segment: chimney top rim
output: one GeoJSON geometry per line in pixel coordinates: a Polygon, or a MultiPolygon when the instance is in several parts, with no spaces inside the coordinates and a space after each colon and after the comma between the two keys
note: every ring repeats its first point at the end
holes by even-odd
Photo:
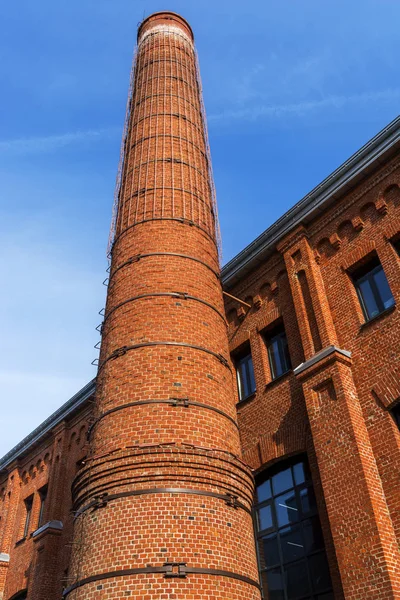
{"type": "Polygon", "coordinates": [[[187,27],[191,35],[193,42],[194,40],[194,36],[193,31],[190,25],[187,20],[178,13],[171,11],[159,11],[151,14],[147,17],[140,23],[138,29],[137,38],[139,42],[140,35],[144,25],[150,20],[155,18],[153,17],[158,17],[165,16],[166,18],[170,18],[175,21],[180,22],[187,27]]]}

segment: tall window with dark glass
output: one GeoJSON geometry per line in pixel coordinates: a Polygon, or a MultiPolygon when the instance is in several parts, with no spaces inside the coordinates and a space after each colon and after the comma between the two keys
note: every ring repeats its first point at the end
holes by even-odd
{"type": "Polygon", "coordinates": [[[352,277],[366,320],[370,320],[394,305],[394,299],[392,294],[383,268],[377,256],[370,260],[364,265],[357,269],[352,273],[352,277]]]}
{"type": "Polygon", "coordinates": [[[237,356],[235,360],[239,396],[239,400],[243,400],[249,397],[254,393],[256,389],[252,356],[249,348],[237,356]]]}
{"type": "Polygon", "coordinates": [[[297,457],[272,468],[261,474],[256,482],[256,501],[255,510],[260,577],[265,595],[269,600],[334,600],[329,571],[311,478],[306,459],[297,457]]]}
{"type": "Polygon", "coordinates": [[[271,330],[265,334],[265,339],[268,351],[268,355],[271,373],[271,378],[275,379],[288,372],[291,368],[291,363],[286,334],[283,324],[279,324],[271,330]]]}

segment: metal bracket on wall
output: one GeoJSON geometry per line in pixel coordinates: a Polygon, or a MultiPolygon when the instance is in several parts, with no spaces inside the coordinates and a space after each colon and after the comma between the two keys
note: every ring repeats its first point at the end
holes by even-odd
{"type": "Polygon", "coordinates": [[[186,571],[187,563],[181,562],[167,562],[163,565],[166,569],[164,575],[165,578],[186,578],[187,576],[186,571]]]}

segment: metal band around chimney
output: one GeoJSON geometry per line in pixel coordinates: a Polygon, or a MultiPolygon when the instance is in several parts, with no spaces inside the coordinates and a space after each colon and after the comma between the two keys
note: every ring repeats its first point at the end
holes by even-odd
{"type": "Polygon", "coordinates": [[[210,491],[185,488],[159,487],[161,488],[153,488],[134,490],[112,494],[104,493],[97,496],[90,502],[76,512],[75,519],[92,507],[95,509],[104,507],[111,501],[122,498],[156,494],[181,494],[194,495],[217,498],[224,501],[227,505],[236,509],[240,508],[252,516],[251,510],[239,500],[237,496],[233,494],[222,494],[210,491]]]}
{"type": "Polygon", "coordinates": [[[144,258],[156,256],[163,256],[176,257],[194,261],[204,266],[209,270],[220,280],[219,272],[215,270],[212,266],[198,258],[188,255],[179,253],[167,252],[154,252],[148,253],[138,254],[131,257],[116,267],[114,269],[110,275],[109,280],[110,282],[115,273],[124,267],[139,261],[144,258]]]}
{"type": "MultiPolygon", "coordinates": [[[[197,105],[196,105],[188,99],[181,95],[176,94],[172,94],[168,92],[161,92],[150,95],[146,95],[135,102],[135,107],[139,106],[144,102],[153,98],[163,97],[174,98],[178,98],[178,100],[182,100],[184,102],[191,105],[195,110],[198,110],[197,105]]],[[[179,136],[170,136],[172,137],[179,138],[179,136]]],[[[205,156],[204,152],[201,153],[205,156]]],[[[182,138],[183,141],[186,138],[182,138]]]]}
{"type": "Polygon", "coordinates": [[[94,575],[78,581],[64,590],[62,596],[64,598],[73,591],[87,584],[114,578],[143,574],[164,574],[164,578],[185,578],[189,574],[200,574],[230,578],[238,580],[253,586],[261,590],[260,583],[246,576],[234,572],[215,569],[191,567],[183,563],[166,563],[160,567],[152,566],[139,568],[118,570],[94,575]]]}
{"type": "Polygon", "coordinates": [[[170,346],[194,349],[208,354],[216,358],[219,362],[232,371],[231,367],[227,359],[220,354],[201,346],[182,342],[156,341],[152,342],[143,342],[136,344],[121,347],[116,349],[98,365],[98,371],[100,371],[107,362],[125,355],[128,351],[147,347],[158,346],[170,346]]]}
{"type": "MultiPolygon", "coordinates": [[[[181,217],[155,217],[141,220],[131,224],[119,233],[119,234],[114,240],[109,254],[111,256],[114,248],[116,244],[125,233],[134,227],[138,225],[150,222],[168,221],[172,221],[191,226],[191,227],[195,227],[203,232],[213,243],[217,248],[217,243],[213,235],[211,235],[209,231],[200,225],[189,219],[181,217]]],[[[155,191],[153,187],[145,191],[155,191]]],[[[189,191],[186,192],[189,194],[194,195],[189,191]]],[[[163,188],[156,188],[161,190],[163,188]]]]}
{"type": "MultiPolygon", "coordinates": [[[[136,140],[129,145],[130,150],[136,146],[146,141],[156,138],[156,137],[161,138],[169,138],[181,141],[186,143],[192,146],[198,150],[202,155],[205,160],[208,160],[206,154],[202,148],[192,140],[184,137],[180,138],[179,136],[168,133],[164,133],[159,136],[154,135],[144,136],[136,140]]],[[[187,193],[194,194],[188,190],[187,193]]],[[[181,98],[181,96],[177,96],[175,97],[181,98]]],[[[146,99],[145,97],[141,102],[146,99]]]]}
{"type": "Polygon", "coordinates": [[[159,292],[155,293],[151,293],[134,296],[123,301],[116,305],[104,316],[103,325],[111,314],[126,304],[142,299],[157,297],[169,297],[177,299],[186,300],[191,300],[196,301],[214,310],[223,321],[226,325],[226,320],[224,315],[214,306],[206,301],[200,298],[187,294],[184,292],[159,292]]]}
{"type": "Polygon", "coordinates": [[[186,407],[193,406],[213,411],[228,419],[238,430],[238,425],[235,419],[220,409],[211,405],[190,400],[187,398],[172,398],[168,399],[150,399],[131,402],[117,406],[102,413],[89,427],[87,433],[87,439],[89,440],[92,432],[97,423],[106,416],[113,413],[127,408],[153,404],[166,404],[172,407],[186,407]]]}

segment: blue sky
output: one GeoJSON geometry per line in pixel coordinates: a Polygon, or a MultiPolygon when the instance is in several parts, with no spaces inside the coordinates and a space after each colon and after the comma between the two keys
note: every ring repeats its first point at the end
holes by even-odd
{"type": "Polygon", "coordinates": [[[2,109],[0,113],[0,247],[2,269],[0,371],[1,415],[0,457],[96,374],[90,363],[96,354],[98,311],[104,304],[105,290],[106,248],[131,61],[138,22],[154,11],[168,9],[181,13],[193,26],[199,53],[222,232],[224,261],[231,258],[398,114],[400,87],[398,74],[400,3],[395,0],[289,0],[285,3],[268,0],[203,0],[162,2],[141,0],[70,0],[66,2],[20,0],[0,4],[0,76],[2,83],[2,109]]]}

